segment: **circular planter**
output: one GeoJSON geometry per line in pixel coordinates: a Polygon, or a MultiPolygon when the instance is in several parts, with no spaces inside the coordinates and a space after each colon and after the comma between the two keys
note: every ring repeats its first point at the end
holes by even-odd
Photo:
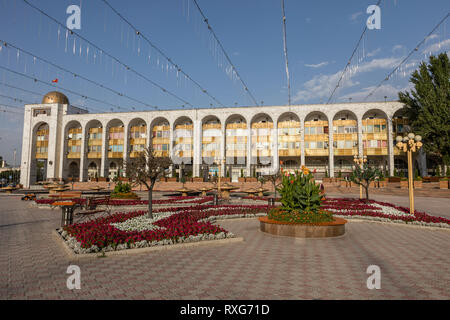
{"type": "Polygon", "coordinates": [[[320,238],[341,236],[345,234],[345,225],[348,221],[341,218],[334,218],[335,220],[331,222],[320,223],[316,224],[297,224],[272,220],[267,217],[259,217],[260,225],[260,230],[267,233],[280,236],[285,236],[301,238],[320,238]]]}

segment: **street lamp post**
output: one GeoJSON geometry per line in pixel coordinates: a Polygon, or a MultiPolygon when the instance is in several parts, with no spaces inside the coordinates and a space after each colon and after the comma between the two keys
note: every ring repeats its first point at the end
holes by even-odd
{"type": "Polygon", "coordinates": [[[422,147],[422,137],[413,133],[409,133],[406,137],[398,136],[396,138],[396,147],[403,151],[403,152],[407,152],[408,164],[408,182],[409,194],[410,210],[410,214],[414,214],[414,200],[413,183],[412,160],[412,153],[415,152],[422,147]]]}
{"type": "MultiPolygon", "coordinates": [[[[354,160],[355,164],[359,165],[360,169],[362,169],[364,163],[367,162],[367,156],[358,157],[357,155],[354,155],[354,160]]],[[[362,186],[360,183],[360,199],[362,199],[362,186]]]]}

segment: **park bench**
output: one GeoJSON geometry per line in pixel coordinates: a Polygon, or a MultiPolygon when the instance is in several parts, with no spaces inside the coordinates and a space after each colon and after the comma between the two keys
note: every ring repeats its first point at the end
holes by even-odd
{"type": "Polygon", "coordinates": [[[110,196],[95,196],[91,197],[87,197],[85,204],[80,211],[75,211],[75,216],[79,222],[86,220],[88,220],[92,217],[98,213],[106,213],[107,216],[111,213],[110,202],[110,196]],[[100,209],[97,207],[101,205],[105,207],[100,209]]]}
{"type": "Polygon", "coordinates": [[[82,195],[82,192],[80,191],[66,191],[56,194],[52,194],[48,196],[55,199],[55,200],[70,199],[80,199],[82,195]]]}

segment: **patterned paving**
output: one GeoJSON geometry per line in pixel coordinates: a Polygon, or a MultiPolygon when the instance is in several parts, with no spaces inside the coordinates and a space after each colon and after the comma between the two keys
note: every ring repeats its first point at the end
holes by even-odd
{"type": "Polygon", "coordinates": [[[57,228],[60,222],[59,210],[31,209],[16,196],[0,196],[0,299],[395,299],[450,299],[450,232],[376,223],[356,222],[347,224],[347,235],[337,239],[297,239],[277,237],[260,233],[256,219],[221,222],[222,226],[245,239],[243,243],[185,248],[123,256],[116,256],[70,261],[64,251],[51,235],[51,230],[57,228]],[[69,264],[77,264],[81,269],[81,290],[68,290],[66,286],[66,270],[69,264]],[[366,286],[366,268],[373,264],[381,267],[381,290],[369,290],[366,286]]]}

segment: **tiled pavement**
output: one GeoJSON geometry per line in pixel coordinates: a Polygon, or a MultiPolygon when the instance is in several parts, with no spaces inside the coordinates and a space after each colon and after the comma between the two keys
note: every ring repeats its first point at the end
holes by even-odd
{"type": "Polygon", "coordinates": [[[144,253],[126,256],[114,256],[70,261],[62,248],[50,233],[60,224],[59,212],[45,209],[30,209],[27,203],[14,196],[0,196],[0,299],[393,299],[450,299],[450,231],[445,231],[375,223],[349,222],[345,237],[333,239],[296,239],[270,236],[259,231],[258,222],[254,219],[220,222],[222,226],[245,239],[242,243],[196,247],[144,253]],[[66,285],[66,269],[69,264],[77,264],[81,269],[81,290],[67,290],[66,285]],[[378,265],[381,269],[381,290],[368,290],[366,286],[366,268],[370,265],[378,265]]]}

